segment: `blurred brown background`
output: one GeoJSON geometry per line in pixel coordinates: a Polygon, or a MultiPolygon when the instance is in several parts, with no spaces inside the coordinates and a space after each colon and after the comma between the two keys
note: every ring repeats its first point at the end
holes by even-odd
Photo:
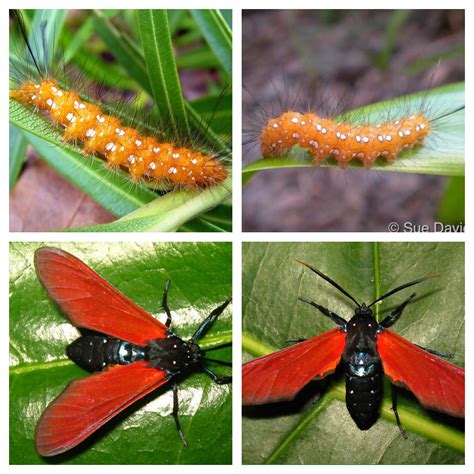
{"type": "MultiPolygon", "coordinates": [[[[243,129],[255,131],[244,137],[244,165],[257,158],[259,153],[255,129],[261,111],[280,109],[285,95],[298,98],[299,102],[338,110],[342,107],[354,107],[453,82],[464,80],[464,10],[397,11],[387,10],[325,11],[319,10],[247,11],[243,13],[243,60],[244,106],[243,129]]],[[[438,176],[377,172],[363,169],[302,168],[258,172],[243,190],[243,231],[387,231],[387,225],[393,221],[432,225],[436,218],[436,211],[446,183],[446,178],[438,176]]]]}

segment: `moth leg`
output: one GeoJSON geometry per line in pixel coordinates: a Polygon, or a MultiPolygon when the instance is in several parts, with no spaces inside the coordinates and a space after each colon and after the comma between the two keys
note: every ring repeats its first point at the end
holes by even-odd
{"type": "Polygon", "coordinates": [[[210,369],[203,365],[201,365],[202,369],[208,374],[215,383],[220,384],[227,384],[232,382],[232,377],[230,376],[219,376],[212,371],[210,369]]]}
{"type": "Polygon", "coordinates": [[[285,340],[286,343],[298,343],[306,341],[308,339],[302,338],[290,338],[285,340]]]}
{"type": "Polygon", "coordinates": [[[172,319],[170,310],[168,304],[168,293],[170,286],[170,281],[169,278],[166,282],[163,294],[161,306],[164,310],[167,316],[167,319],[165,323],[165,326],[169,328],[171,325],[172,319]]]}
{"type": "Polygon", "coordinates": [[[229,305],[233,298],[229,297],[226,301],[212,311],[209,315],[201,324],[197,329],[189,341],[193,342],[201,336],[205,332],[208,327],[225,309],[229,305]]]}
{"type": "Polygon", "coordinates": [[[178,390],[178,386],[176,382],[175,381],[172,385],[173,395],[173,408],[172,415],[174,419],[176,426],[179,435],[181,440],[186,447],[188,447],[188,444],[181,427],[178,415],[179,409],[178,390]]]}
{"type": "Polygon", "coordinates": [[[396,388],[395,385],[391,384],[392,398],[392,409],[394,413],[396,419],[397,425],[403,438],[408,440],[408,436],[403,427],[400,420],[399,414],[397,408],[397,397],[398,393],[396,388]]]}
{"type": "Polygon", "coordinates": [[[346,320],[332,311],[312,301],[306,299],[302,297],[298,297],[298,301],[299,300],[310,305],[314,307],[324,314],[324,315],[328,317],[339,326],[345,326],[347,322],[346,320]]]}
{"type": "Polygon", "coordinates": [[[398,320],[402,313],[404,309],[411,301],[416,295],[416,293],[414,293],[411,295],[402,303],[394,310],[389,313],[386,317],[380,324],[381,327],[386,328],[390,327],[392,325],[398,320]]]}
{"type": "Polygon", "coordinates": [[[451,359],[455,356],[451,353],[446,353],[438,351],[428,348],[424,347],[420,345],[416,344],[416,346],[430,353],[438,356],[441,357],[449,359],[451,359]]]}

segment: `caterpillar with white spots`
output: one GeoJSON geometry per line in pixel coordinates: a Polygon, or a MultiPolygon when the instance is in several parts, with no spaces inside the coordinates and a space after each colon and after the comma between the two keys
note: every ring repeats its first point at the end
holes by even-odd
{"type": "Polygon", "coordinates": [[[422,144],[430,132],[431,126],[430,122],[423,114],[418,114],[388,122],[372,125],[354,125],[346,123],[339,123],[328,118],[322,118],[313,113],[301,113],[290,111],[284,113],[278,117],[270,119],[264,127],[260,136],[262,157],[269,157],[279,156],[290,151],[293,146],[297,145],[311,152],[315,165],[329,157],[333,157],[342,168],[353,160],[359,160],[368,168],[379,156],[391,162],[405,149],[409,149],[422,144]]]}
{"type": "Polygon", "coordinates": [[[105,158],[108,166],[112,168],[125,167],[135,181],[145,177],[168,182],[173,186],[180,185],[202,187],[207,187],[225,180],[228,174],[225,166],[212,156],[170,143],[159,142],[155,137],[142,135],[138,130],[122,125],[118,118],[103,113],[99,106],[83,101],[77,92],[62,90],[56,81],[44,78],[39,84],[29,81],[10,93],[10,97],[22,103],[41,111],[47,112],[52,121],[64,128],[64,140],[68,142],[77,141],[81,143],[85,154],[96,154],[105,158]]]}
{"type": "MultiPolygon", "coordinates": [[[[132,16],[111,12],[77,13],[80,19],[78,35],[92,25],[80,48],[70,36],[76,13],[66,13],[60,27],[55,26],[54,19],[62,15],[59,10],[48,10],[44,15],[48,22],[34,28],[38,12],[12,15],[11,34],[22,47],[14,47],[10,55],[10,104],[11,122],[23,132],[31,132],[40,138],[50,136],[48,129],[61,139],[49,139],[52,148],[63,144],[65,152],[72,150],[96,162],[103,161],[107,169],[118,173],[97,173],[93,178],[103,187],[102,176],[114,186],[117,182],[124,190],[110,191],[118,196],[130,190],[133,196],[123,205],[104,205],[120,218],[141,205],[171,190],[196,192],[219,188],[202,206],[202,212],[217,205],[230,196],[230,173],[231,153],[230,132],[231,100],[229,84],[230,77],[221,72],[224,68],[214,56],[209,66],[191,63],[186,55],[180,62],[191,66],[180,66],[179,47],[174,44],[177,34],[169,30],[173,17],[184,18],[184,24],[197,29],[199,15],[210,11],[196,12],[196,17],[185,11],[146,10],[129,12],[132,16]],[[154,79],[146,60],[154,55],[146,50],[152,40],[148,21],[154,26],[158,24],[164,27],[156,33],[157,48],[165,49],[157,61],[166,57],[166,40],[173,57],[155,66],[166,77],[154,79]],[[136,55],[128,58],[126,48],[111,49],[106,34],[120,33],[124,45],[134,44],[136,55]],[[182,89],[184,82],[178,72],[185,77],[197,77],[201,82],[187,86],[194,100],[184,99],[182,89]],[[127,22],[134,14],[138,19],[139,31],[137,37],[128,37],[127,22]],[[105,23],[111,27],[104,35],[91,36],[105,23]],[[93,43],[90,56],[95,53],[91,68],[85,41],[93,43]],[[55,34],[60,37],[61,51],[59,57],[53,42],[55,34]],[[118,76],[125,64],[132,64],[122,77],[118,76]],[[222,102],[225,106],[225,120],[220,120],[222,102]],[[27,113],[36,115],[37,119],[28,120],[27,113]],[[83,79],[92,68],[91,78],[83,79]],[[125,59],[117,56],[123,50],[125,59]],[[115,174],[121,181],[112,181],[115,174]],[[30,122],[37,128],[27,128],[30,122]],[[149,97],[154,99],[152,108],[149,97]]],[[[67,172],[68,180],[73,172],[82,173],[82,160],[76,159],[79,168],[67,172]]],[[[210,48],[197,43],[195,47],[210,48]]],[[[59,170],[63,165],[52,165],[59,170]]],[[[97,200],[97,193],[90,195],[97,200]]]]}

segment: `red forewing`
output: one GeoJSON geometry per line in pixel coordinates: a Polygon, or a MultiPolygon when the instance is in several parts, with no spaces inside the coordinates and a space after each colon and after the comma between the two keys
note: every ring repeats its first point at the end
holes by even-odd
{"type": "Polygon", "coordinates": [[[243,403],[248,405],[290,400],[309,382],[313,379],[324,377],[334,371],[339,363],[346,343],[345,335],[341,329],[337,328],[282,350],[254,360],[244,365],[242,369],[242,381],[243,403]]]}
{"type": "Polygon", "coordinates": [[[148,313],[127,298],[81,261],[67,252],[54,248],[42,247],[35,252],[35,266],[39,278],[50,296],[67,316],[74,326],[93,330],[140,345],[146,345],[148,340],[166,337],[167,328],[148,313]]]}
{"type": "Polygon", "coordinates": [[[465,397],[465,374],[464,370],[422,349],[389,330],[385,330],[378,335],[377,342],[378,351],[381,358],[385,375],[396,385],[409,389],[424,407],[459,417],[464,417],[465,397]]]}
{"type": "Polygon", "coordinates": [[[152,368],[145,362],[138,362],[130,365],[112,366],[104,371],[70,383],[61,395],[48,406],[39,421],[36,433],[36,449],[41,456],[53,456],[71,449],[97,430],[109,420],[127,407],[167,381],[165,372],[152,368]]]}

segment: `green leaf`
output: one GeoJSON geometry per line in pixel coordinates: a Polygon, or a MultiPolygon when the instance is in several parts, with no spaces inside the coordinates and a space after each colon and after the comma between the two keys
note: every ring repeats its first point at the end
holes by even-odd
{"type": "Polygon", "coordinates": [[[213,208],[230,197],[231,177],[224,182],[212,188],[206,189],[201,192],[181,190],[176,190],[158,198],[146,205],[114,222],[107,224],[101,224],[91,227],[83,227],[70,229],[75,232],[173,232],[188,221],[213,208]]]}
{"type": "Polygon", "coordinates": [[[86,157],[80,153],[80,148],[65,144],[62,140],[61,132],[53,128],[41,117],[36,114],[30,109],[11,99],[10,104],[10,122],[23,130],[23,134],[27,140],[50,165],[116,216],[123,216],[133,211],[154,199],[157,195],[141,185],[132,186],[128,177],[121,173],[108,171],[104,166],[103,161],[96,158],[86,157]]]}
{"type": "Polygon", "coordinates": [[[138,10],[138,17],[141,37],[148,73],[155,102],[161,117],[170,121],[177,136],[189,136],[190,132],[177,70],[176,66],[168,21],[168,15],[166,10],[138,10]]]}
{"type": "Polygon", "coordinates": [[[152,91],[148,75],[142,53],[134,43],[114,26],[109,18],[101,10],[95,10],[94,14],[95,30],[102,38],[129,76],[135,79],[139,85],[152,96],[152,91]]]}
{"type": "Polygon", "coordinates": [[[232,31],[219,11],[215,10],[191,10],[192,15],[198,24],[207,42],[224,69],[230,77],[232,74],[232,31]]]}
{"type": "Polygon", "coordinates": [[[441,201],[438,212],[438,218],[443,224],[458,225],[465,222],[465,177],[451,177],[448,182],[441,201]]]}
{"type": "Polygon", "coordinates": [[[54,62],[57,45],[60,39],[63,26],[65,21],[67,10],[61,9],[50,9],[46,10],[36,10],[33,19],[29,39],[29,43],[34,48],[33,52],[38,63],[49,69],[54,62]]]}
{"type": "MultiPolygon", "coordinates": [[[[427,138],[423,146],[405,152],[391,163],[379,158],[371,168],[376,171],[429,174],[451,176],[464,176],[464,110],[456,110],[464,105],[464,83],[457,83],[416,94],[370,105],[345,114],[344,120],[372,123],[378,123],[386,118],[388,109],[392,118],[409,114],[421,110],[432,122],[433,130],[427,138]],[[449,114],[440,119],[443,114],[449,114]]],[[[306,151],[295,147],[287,157],[269,158],[263,158],[243,168],[243,185],[245,185],[256,172],[269,169],[276,169],[292,167],[313,167],[313,160],[306,151]]],[[[326,160],[320,166],[337,166],[337,162],[333,160],[326,160]]],[[[349,167],[359,168],[363,166],[358,160],[349,163],[349,167]]]]}
{"type": "MultiPolygon", "coordinates": [[[[289,338],[309,338],[333,328],[334,324],[310,306],[298,301],[298,296],[306,297],[348,319],[354,314],[354,305],[336,289],[297,263],[294,259],[302,259],[329,275],[358,300],[368,302],[394,287],[424,275],[441,274],[440,278],[422,283],[416,288],[417,296],[407,307],[392,329],[411,342],[440,351],[454,353],[453,363],[464,367],[464,244],[460,243],[250,243],[243,246],[243,337],[244,361],[286,347],[285,340],[289,338]]],[[[243,463],[248,464],[272,463],[280,464],[462,464],[464,444],[463,422],[424,410],[409,392],[401,391],[398,403],[401,421],[408,433],[407,441],[401,437],[391,409],[390,390],[385,386],[381,417],[369,431],[360,431],[348,414],[344,401],[344,380],[338,373],[327,379],[329,386],[316,382],[307,386],[294,401],[245,409],[243,420],[243,463]],[[316,396],[320,397],[316,404],[311,405],[316,396]]],[[[386,300],[375,308],[379,321],[410,294],[410,289],[386,300]]]]}
{"type": "Polygon", "coordinates": [[[21,130],[10,124],[9,127],[9,189],[11,191],[16,183],[22,167],[25,156],[28,143],[22,134],[21,130]]]}
{"type": "MultiPolygon", "coordinates": [[[[230,464],[232,451],[231,386],[216,385],[203,372],[192,372],[179,381],[180,420],[189,444],[188,449],[181,444],[172,416],[172,394],[168,384],[109,423],[80,448],[51,462],[61,462],[73,464],[230,464]]],[[[34,430],[39,417],[49,402],[60,393],[70,381],[88,375],[65,357],[65,347],[79,335],[79,331],[68,323],[37,280],[33,265],[34,251],[42,244],[34,243],[12,243],[10,251],[10,464],[36,464],[48,462],[36,454],[34,447],[34,430]]],[[[53,244],[76,255],[137,304],[162,321],[166,317],[159,305],[166,280],[171,279],[169,299],[173,320],[173,330],[181,337],[188,339],[207,315],[232,293],[232,248],[230,243],[117,243],[69,243],[53,244]]],[[[228,346],[208,353],[209,357],[230,362],[232,335],[231,310],[226,310],[200,342],[201,348],[209,350],[223,344],[228,346]]],[[[220,374],[230,374],[230,368],[212,363],[210,368],[220,374]]]]}

